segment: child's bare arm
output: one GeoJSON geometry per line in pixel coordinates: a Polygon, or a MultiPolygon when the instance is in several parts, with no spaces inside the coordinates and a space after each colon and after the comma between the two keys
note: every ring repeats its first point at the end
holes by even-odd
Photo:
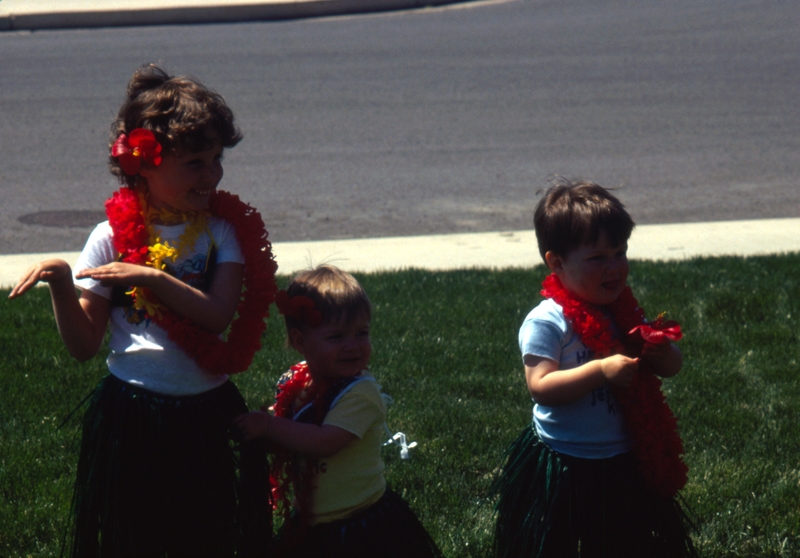
{"type": "Polygon", "coordinates": [[[629,386],[638,368],[638,359],[632,359],[623,355],[613,355],[609,357],[590,361],[576,368],[559,371],[557,362],[546,358],[526,355],[524,359],[526,379],[530,394],[537,403],[546,406],[556,406],[571,403],[607,383],[623,387],[629,386]]]}
{"type": "Polygon", "coordinates": [[[676,344],[670,343],[658,344],[646,343],[643,349],[641,359],[647,363],[656,374],[662,377],[671,377],[676,375],[681,371],[683,359],[682,353],[676,344]]]}
{"type": "Polygon", "coordinates": [[[191,320],[212,333],[221,333],[227,328],[234,316],[240,297],[244,265],[230,262],[217,264],[210,289],[206,292],[197,289],[162,271],[149,267],[119,262],[115,262],[100,267],[83,270],[77,274],[78,278],[90,277],[106,285],[139,286],[148,288],[171,310],[191,320]]]}
{"type": "Polygon", "coordinates": [[[82,291],[79,297],[75,289],[69,264],[63,260],[54,259],[41,262],[31,267],[25,272],[11,292],[8,298],[16,298],[24,294],[39,282],[43,281],[49,284],[55,317],[61,337],[70,354],[80,361],[85,361],[97,354],[102,344],[109,318],[110,304],[108,300],[88,291],[82,291]]]}
{"type": "Polygon", "coordinates": [[[336,426],[300,423],[285,418],[275,417],[268,413],[257,411],[237,416],[234,420],[234,425],[240,432],[242,441],[246,442],[256,439],[261,439],[273,442],[290,450],[311,458],[323,458],[336,454],[358,437],[354,434],[336,426]]]}
{"type": "Polygon", "coordinates": [[[51,284],[68,281],[72,286],[71,269],[68,263],[61,259],[51,259],[45,260],[28,268],[19,278],[17,283],[12,289],[8,297],[10,299],[16,298],[24,294],[40,282],[46,282],[51,284]]]}

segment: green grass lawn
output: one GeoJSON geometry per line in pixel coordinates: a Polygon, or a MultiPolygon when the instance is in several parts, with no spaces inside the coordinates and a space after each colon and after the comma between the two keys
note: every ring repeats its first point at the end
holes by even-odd
{"type": "MultiPolygon", "coordinates": [[[[676,263],[633,262],[630,283],[650,317],[662,311],[683,324],[685,367],[679,376],[664,382],[670,404],[678,417],[691,472],[684,494],[698,524],[695,541],[704,557],[800,557],[800,338],[797,318],[800,311],[800,255],[770,257],[702,259],[676,263]]],[[[449,557],[486,557],[492,530],[491,506],[482,499],[498,470],[502,452],[530,420],[531,404],[527,397],[516,338],[522,319],[537,302],[543,267],[531,270],[430,272],[412,271],[358,276],[374,302],[372,371],[395,402],[389,409],[389,428],[402,431],[419,444],[409,461],[401,461],[396,447],[384,449],[388,480],[410,503],[449,557]]],[[[79,365],[69,357],[58,338],[46,289],[37,289],[22,299],[0,303],[0,556],[56,556],[68,507],[77,451],[76,419],[60,424],[105,373],[104,356],[79,365]]],[[[271,402],[274,381],[297,357],[284,347],[282,322],[271,318],[264,345],[250,370],[234,379],[253,408],[271,402]]]]}

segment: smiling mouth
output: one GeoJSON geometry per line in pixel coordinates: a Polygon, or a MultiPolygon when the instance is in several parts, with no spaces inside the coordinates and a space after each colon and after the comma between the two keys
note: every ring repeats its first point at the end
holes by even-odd
{"type": "Polygon", "coordinates": [[[203,190],[197,189],[193,189],[192,192],[198,195],[205,196],[209,195],[215,190],[213,189],[207,189],[203,190]]]}

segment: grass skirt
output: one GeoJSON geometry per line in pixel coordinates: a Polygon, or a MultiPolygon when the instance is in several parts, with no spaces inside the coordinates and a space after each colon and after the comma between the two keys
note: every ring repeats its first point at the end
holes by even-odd
{"type": "Polygon", "coordinates": [[[533,427],[529,426],[505,453],[507,460],[501,475],[492,487],[492,496],[498,497],[495,507],[497,514],[494,548],[496,558],[517,558],[624,557],[628,558],[695,557],[696,553],[687,531],[691,524],[676,498],[662,498],[651,493],[646,489],[634,459],[630,454],[595,460],[576,458],[555,452],[539,439],[533,427]]]}
{"type": "Polygon", "coordinates": [[[282,550],[279,555],[291,558],[437,558],[444,556],[405,500],[388,488],[380,500],[368,508],[348,518],[304,528],[300,523],[299,516],[293,516],[288,529],[283,529],[279,546],[282,550]]]}
{"type": "Polygon", "coordinates": [[[64,547],[75,557],[215,557],[263,555],[271,537],[271,514],[266,454],[251,447],[242,447],[239,460],[231,446],[228,428],[234,416],[248,411],[245,403],[234,383],[228,382],[217,388],[195,396],[181,397],[166,396],[147,391],[108,375],[100,383],[90,398],[83,420],[83,430],[71,516],[72,524],[64,547]]]}

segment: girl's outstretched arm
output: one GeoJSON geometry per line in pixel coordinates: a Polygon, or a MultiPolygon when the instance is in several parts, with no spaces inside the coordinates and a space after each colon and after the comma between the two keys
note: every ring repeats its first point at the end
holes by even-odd
{"type": "Polygon", "coordinates": [[[275,417],[268,413],[257,411],[237,416],[234,420],[234,425],[240,433],[243,442],[259,439],[270,441],[305,456],[313,458],[324,458],[336,454],[358,437],[354,434],[337,426],[300,423],[285,418],[275,417]]]}
{"type": "Polygon", "coordinates": [[[89,277],[106,285],[138,286],[150,289],[170,310],[193,321],[209,332],[222,333],[232,321],[240,298],[244,265],[232,262],[220,263],[215,268],[212,283],[208,291],[204,292],[185,283],[163,271],[151,267],[119,262],[114,262],[103,266],[83,270],[76,275],[77,278],[89,277]]]}
{"type": "Polygon", "coordinates": [[[110,301],[89,291],[83,291],[78,295],[74,286],[70,266],[65,260],[53,259],[41,262],[28,269],[10,293],[9,298],[17,298],[25,293],[41,281],[49,283],[55,317],[61,337],[70,354],[80,361],[85,361],[96,355],[100,348],[106,331],[110,310],[110,301]]]}

